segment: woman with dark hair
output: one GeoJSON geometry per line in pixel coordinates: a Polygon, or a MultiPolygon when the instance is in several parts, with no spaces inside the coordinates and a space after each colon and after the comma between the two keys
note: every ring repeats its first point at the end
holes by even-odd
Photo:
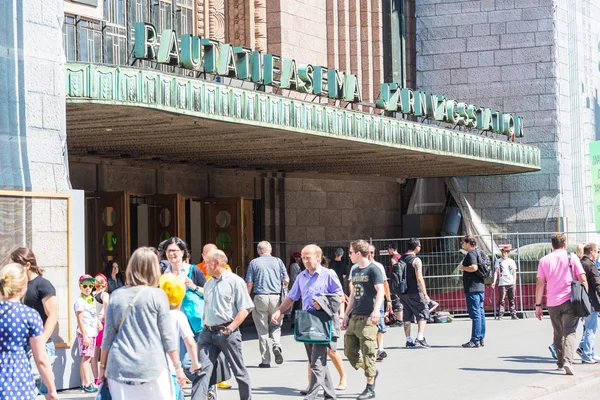
{"type": "MultiPolygon", "coordinates": [[[[22,265],[26,270],[28,282],[26,291],[23,300],[23,304],[36,310],[40,315],[44,329],[42,336],[43,343],[45,343],[46,350],[50,359],[51,367],[55,360],[55,346],[51,337],[57,323],[58,317],[58,303],[55,289],[51,282],[44,278],[42,269],[37,266],[37,261],[35,256],[30,248],[20,247],[11,253],[10,257],[12,262],[22,265]]],[[[35,381],[38,382],[38,389],[41,395],[48,395],[48,389],[44,383],[39,377],[39,373],[36,367],[33,371],[35,381]]]]}
{"type": "Polygon", "coordinates": [[[108,260],[105,265],[104,271],[104,275],[108,278],[107,286],[107,290],[109,294],[115,290],[125,285],[125,282],[123,274],[120,270],[118,263],[114,260],[108,260]]]}
{"type": "Polygon", "coordinates": [[[164,244],[164,253],[169,264],[163,273],[172,273],[177,276],[190,290],[201,292],[206,280],[205,276],[199,268],[195,268],[183,260],[189,259],[189,253],[186,242],[178,237],[171,237],[164,244]],[[190,276],[190,267],[191,269],[191,279],[190,276]]]}

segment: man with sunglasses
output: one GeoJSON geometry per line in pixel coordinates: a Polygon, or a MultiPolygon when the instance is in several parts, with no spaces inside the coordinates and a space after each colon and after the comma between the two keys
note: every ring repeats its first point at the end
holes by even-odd
{"type": "Polygon", "coordinates": [[[351,243],[349,253],[351,261],[358,266],[352,268],[349,280],[350,284],[350,294],[348,304],[342,324],[342,329],[347,329],[344,339],[344,352],[350,363],[355,369],[363,368],[367,383],[365,390],[356,399],[363,400],[375,398],[375,383],[378,373],[375,366],[376,356],[375,344],[377,339],[377,326],[380,320],[380,311],[384,298],[383,276],[378,267],[368,259],[369,253],[369,244],[362,239],[351,243]]]}

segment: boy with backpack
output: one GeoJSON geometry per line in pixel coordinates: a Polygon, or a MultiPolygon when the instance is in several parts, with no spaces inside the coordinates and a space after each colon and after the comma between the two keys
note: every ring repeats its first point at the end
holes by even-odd
{"type": "Polygon", "coordinates": [[[466,235],[461,239],[462,247],[467,253],[461,265],[459,265],[458,270],[463,272],[463,283],[468,313],[472,323],[471,339],[466,343],[462,345],[465,348],[474,348],[483,347],[486,329],[485,313],[484,308],[484,293],[485,287],[484,280],[491,276],[490,259],[480,250],[476,248],[477,243],[474,237],[470,235],[466,235]]]}

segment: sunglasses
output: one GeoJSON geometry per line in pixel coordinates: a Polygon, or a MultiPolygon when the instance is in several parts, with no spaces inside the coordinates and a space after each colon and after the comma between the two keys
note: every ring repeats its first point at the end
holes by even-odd
{"type": "Polygon", "coordinates": [[[94,287],[94,285],[90,284],[88,285],[82,284],[81,287],[85,289],[95,288],[94,287]]]}

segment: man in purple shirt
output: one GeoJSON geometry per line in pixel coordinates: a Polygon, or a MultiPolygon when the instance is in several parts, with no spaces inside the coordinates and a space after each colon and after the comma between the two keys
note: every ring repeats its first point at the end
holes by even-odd
{"type": "MultiPolygon", "coordinates": [[[[320,310],[320,305],[312,299],[318,296],[332,294],[343,295],[343,289],[335,272],[321,266],[322,254],[321,248],[315,245],[308,245],[302,249],[302,260],[306,269],[299,274],[287,297],[282,303],[279,308],[272,316],[272,322],[276,323],[281,313],[291,307],[293,303],[301,297],[303,310],[320,310]]],[[[310,400],[317,399],[320,387],[324,387],[324,399],[336,399],[336,393],[326,364],[329,346],[335,346],[335,342],[329,345],[315,344],[305,344],[306,351],[309,359],[312,374],[308,391],[305,399],[310,400]]]]}

